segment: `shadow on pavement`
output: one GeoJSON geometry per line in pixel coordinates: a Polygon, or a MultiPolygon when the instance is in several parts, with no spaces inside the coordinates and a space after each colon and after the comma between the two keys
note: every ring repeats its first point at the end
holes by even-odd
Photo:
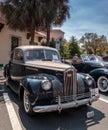
{"type": "Polygon", "coordinates": [[[108,92],[102,93],[104,92],[101,92],[99,93],[107,97],[108,97],[108,92]]]}
{"type": "Polygon", "coordinates": [[[75,108],[63,111],[62,112],[60,115],[58,112],[47,113],[41,114],[35,114],[35,116],[34,117],[30,117],[24,113],[22,112],[24,111],[22,107],[22,109],[19,109],[19,112],[21,120],[25,128],[25,129],[30,130],[37,130],[35,129],[40,130],[87,130],[87,128],[93,125],[95,125],[97,124],[105,117],[103,113],[91,107],[78,107],[80,108],[75,108]],[[87,118],[86,115],[88,111],[92,111],[90,110],[94,111],[95,115],[93,118],[87,118]]]}
{"type": "Polygon", "coordinates": [[[102,119],[106,117],[105,116],[104,113],[103,113],[97,109],[94,108],[90,106],[86,106],[70,109],[61,112],[61,114],[60,114],[57,112],[46,113],[36,114],[32,117],[30,117],[24,112],[23,105],[22,101],[18,100],[18,96],[14,93],[7,87],[7,91],[9,91],[9,96],[12,102],[13,102],[19,106],[18,111],[20,119],[25,130],[86,130],[90,127],[94,125],[99,124],[102,119]],[[95,116],[91,118],[87,118],[86,114],[90,111],[94,111],[95,116]]]}

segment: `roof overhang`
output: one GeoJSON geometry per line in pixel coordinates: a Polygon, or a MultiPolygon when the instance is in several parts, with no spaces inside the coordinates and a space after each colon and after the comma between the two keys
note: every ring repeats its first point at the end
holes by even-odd
{"type": "Polygon", "coordinates": [[[35,36],[42,37],[46,37],[46,34],[41,32],[37,32],[36,30],[35,35],[35,36]]]}

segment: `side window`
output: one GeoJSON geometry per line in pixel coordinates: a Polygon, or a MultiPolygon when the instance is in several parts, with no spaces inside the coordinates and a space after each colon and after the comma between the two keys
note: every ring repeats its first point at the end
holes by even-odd
{"type": "Polygon", "coordinates": [[[23,54],[21,50],[15,50],[14,55],[14,60],[21,61],[19,62],[23,62],[23,54]]]}

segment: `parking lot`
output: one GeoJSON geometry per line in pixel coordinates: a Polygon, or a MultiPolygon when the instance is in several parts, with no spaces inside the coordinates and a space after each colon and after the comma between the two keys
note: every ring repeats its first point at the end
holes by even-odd
{"type": "Polygon", "coordinates": [[[1,83],[0,86],[0,126],[0,130],[10,130],[14,129],[21,130],[92,130],[96,129],[101,130],[108,130],[108,113],[107,109],[108,107],[107,94],[105,95],[101,94],[99,100],[92,104],[92,106],[85,107],[81,107],[67,110],[63,111],[59,114],[58,112],[54,112],[41,114],[36,114],[32,117],[29,117],[29,116],[25,114],[22,103],[23,102],[19,100],[16,94],[13,93],[12,90],[4,85],[4,83],[1,83]],[[87,118],[87,112],[91,112],[94,111],[94,116],[91,118],[87,118]],[[10,97],[9,98],[5,98],[6,94],[10,97]]]}

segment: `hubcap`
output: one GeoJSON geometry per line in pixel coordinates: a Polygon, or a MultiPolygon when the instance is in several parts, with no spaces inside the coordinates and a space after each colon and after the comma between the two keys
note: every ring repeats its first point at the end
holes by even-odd
{"type": "Polygon", "coordinates": [[[107,92],[108,90],[108,79],[106,77],[102,76],[100,77],[99,78],[97,84],[100,91],[103,92],[107,92]]]}

